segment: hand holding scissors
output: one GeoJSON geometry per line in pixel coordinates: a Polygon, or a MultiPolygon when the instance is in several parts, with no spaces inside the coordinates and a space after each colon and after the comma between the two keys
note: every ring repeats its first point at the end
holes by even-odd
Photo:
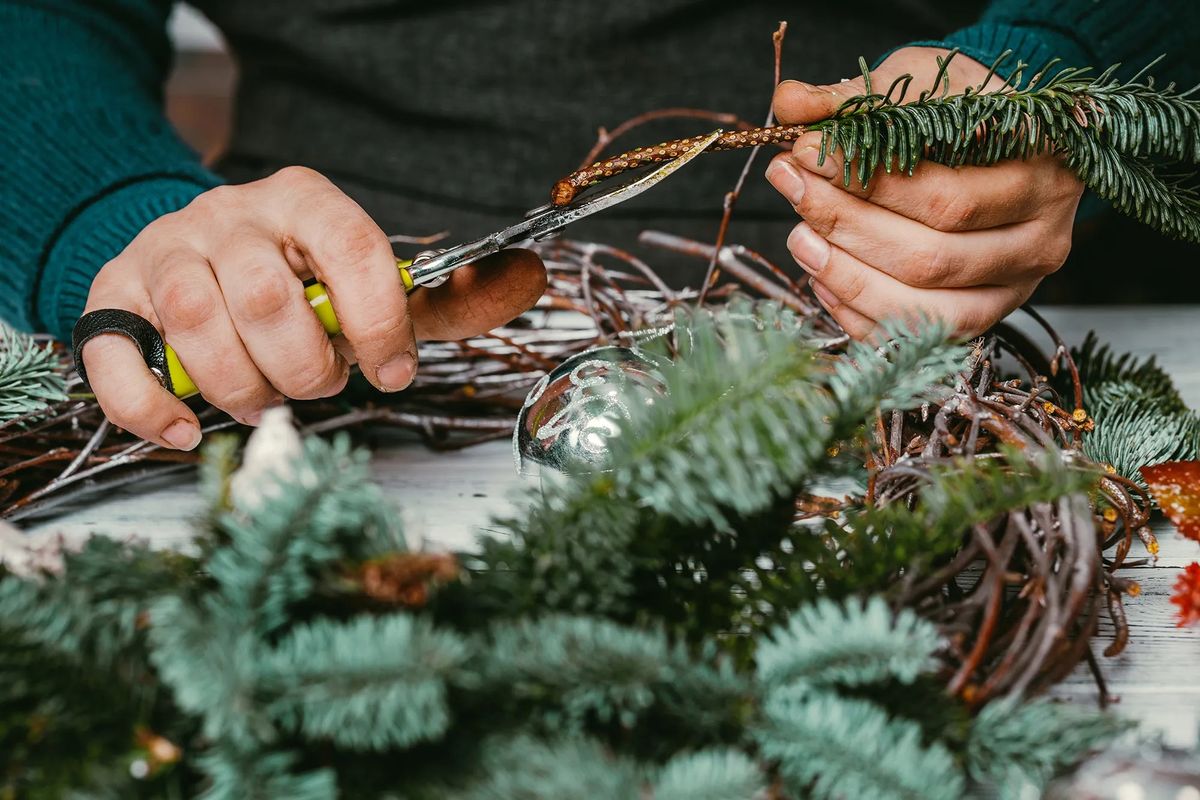
{"type": "Polygon", "coordinates": [[[497,326],[534,303],[545,288],[544,271],[536,257],[513,246],[551,236],[570,224],[642,193],[702,152],[720,132],[627,185],[582,196],[566,207],[535,209],[519,222],[489,236],[442,251],[424,252],[411,262],[394,258],[384,235],[354,203],[316,173],[299,169],[242,187],[223,187],[206,193],[182,211],[157,219],[98,274],[73,336],[76,364],[112,423],[164,445],[189,450],[199,442],[199,426],[193,412],[177,399],[198,393],[239,420],[254,424],[263,409],[288,397],[304,399],[334,395],[345,385],[350,355],[371,382],[385,391],[405,388],[416,371],[416,338],[462,338],[497,326]],[[331,217],[359,235],[313,238],[310,231],[330,228],[331,217]],[[215,220],[234,220],[206,238],[196,231],[215,220]],[[283,208],[273,216],[263,199],[267,188],[283,208]],[[454,273],[451,291],[415,292],[444,282],[454,273]]]}

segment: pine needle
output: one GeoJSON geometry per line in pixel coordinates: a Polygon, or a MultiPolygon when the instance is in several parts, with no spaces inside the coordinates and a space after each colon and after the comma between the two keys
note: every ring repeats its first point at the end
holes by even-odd
{"type": "Polygon", "coordinates": [[[10,420],[49,411],[53,404],[67,400],[65,378],[51,342],[39,347],[33,337],[0,326],[0,423],[10,420]]]}
{"type": "Polygon", "coordinates": [[[917,401],[960,367],[962,352],[945,344],[946,330],[939,325],[922,325],[918,334],[897,326],[886,331],[895,344],[879,350],[860,344],[831,367],[818,362],[816,354],[805,345],[802,326],[792,314],[770,303],[733,302],[724,312],[681,311],[675,324],[687,332],[678,361],[665,371],[665,382],[673,403],[649,405],[632,416],[612,445],[612,482],[617,490],[637,499],[638,504],[685,522],[728,526],[731,512],[744,515],[761,510],[796,487],[826,456],[831,445],[852,433],[875,408],[905,407],[917,401]]]}
{"type": "MultiPolygon", "coordinates": [[[[848,187],[854,178],[866,187],[879,169],[910,174],[924,158],[950,166],[989,165],[1008,159],[1024,159],[1052,152],[1065,152],[1067,164],[1086,186],[1120,210],[1173,237],[1200,242],[1200,196],[1194,174],[1200,159],[1200,101],[1170,85],[1161,88],[1140,75],[1124,82],[1114,77],[1115,67],[1095,77],[1089,68],[1063,68],[1052,61],[1022,86],[1020,77],[1029,65],[1016,61],[1012,77],[1001,89],[948,95],[937,84],[922,92],[915,102],[903,103],[910,81],[895,81],[885,95],[868,91],[845,102],[831,118],[811,126],[822,133],[819,163],[838,150],[844,157],[844,182],[848,187]]],[[[991,72],[1012,62],[1010,51],[996,60],[991,72]]],[[[941,76],[954,54],[944,58],[941,76]]]]}
{"type": "Polygon", "coordinates": [[[881,800],[959,800],[965,783],[952,755],[942,744],[923,745],[920,727],[911,721],[889,718],[886,712],[871,702],[841,697],[835,694],[794,686],[770,693],[765,704],[767,725],[757,736],[763,755],[779,764],[779,770],[790,793],[819,800],[842,798],[877,798],[881,800]]]}
{"type": "Polygon", "coordinates": [[[933,666],[933,655],[941,639],[933,626],[906,610],[895,616],[883,599],[875,596],[864,604],[852,600],[842,604],[823,598],[798,610],[785,626],[773,632],[757,651],[757,678],[766,686],[779,687],[797,683],[814,686],[858,686],[895,680],[908,684],[933,666]]]}

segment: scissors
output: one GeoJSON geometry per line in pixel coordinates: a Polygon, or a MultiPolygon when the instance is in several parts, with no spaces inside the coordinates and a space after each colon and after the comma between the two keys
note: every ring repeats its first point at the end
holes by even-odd
{"type": "MultiPolygon", "coordinates": [[[[422,286],[431,287],[444,283],[455,269],[514,245],[548,238],[572,223],[630,199],[656,185],[707,149],[723,132],[717,129],[679,156],[625,185],[582,196],[574,203],[561,207],[547,205],[532,210],[519,222],[482,238],[443,250],[424,251],[411,260],[396,259],[397,268],[407,294],[422,286]]],[[[124,309],[101,309],[81,316],[74,329],[72,339],[74,359],[78,373],[86,386],[87,379],[81,353],[84,345],[93,337],[106,333],[118,333],[130,339],[138,346],[147,365],[167,390],[182,399],[198,394],[199,390],[184,369],[177,355],[148,320],[124,309]]],[[[324,286],[319,281],[305,285],[305,295],[322,325],[330,336],[341,334],[341,328],[324,286]]]]}

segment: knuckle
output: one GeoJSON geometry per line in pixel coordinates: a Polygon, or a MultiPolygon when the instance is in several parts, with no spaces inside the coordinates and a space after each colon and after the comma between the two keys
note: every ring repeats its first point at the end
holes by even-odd
{"type": "Polygon", "coordinates": [[[1047,237],[1036,251],[1033,264],[1035,273],[1041,276],[1047,276],[1057,271],[1066,261],[1072,246],[1072,240],[1069,233],[1057,232],[1047,237]]]}
{"type": "Polygon", "coordinates": [[[1066,262],[1072,248],[1072,239],[1070,235],[1066,233],[1061,233],[1056,235],[1047,250],[1047,275],[1056,271],[1066,262]]]}
{"type": "Polygon", "coordinates": [[[357,325],[349,322],[353,327],[353,339],[360,343],[371,343],[395,352],[401,351],[406,327],[406,317],[394,318],[387,316],[376,316],[357,325]]]}
{"type": "Polygon", "coordinates": [[[238,385],[228,389],[205,393],[205,398],[214,405],[229,413],[234,415],[251,413],[267,407],[279,400],[279,395],[268,386],[261,382],[250,382],[238,385]]]}
{"type": "Polygon", "coordinates": [[[840,209],[836,203],[808,206],[804,206],[803,200],[800,205],[804,207],[802,212],[801,207],[797,205],[797,211],[802,213],[803,218],[818,234],[827,239],[834,237],[839,229],[840,219],[840,209]]]}
{"type": "Polygon", "coordinates": [[[220,311],[221,302],[213,288],[202,281],[187,279],[169,279],[161,292],[156,309],[163,326],[170,331],[185,332],[200,329],[210,322],[220,311]]]}
{"type": "Polygon", "coordinates": [[[966,309],[954,313],[948,320],[954,329],[954,335],[959,336],[974,336],[986,330],[993,323],[983,312],[973,309],[966,309]]]}
{"type": "Polygon", "coordinates": [[[146,394],[137,394],[116,404],[110,402],[106,407],[102,402],[102,407],[108,420],[117,427],[137,434],[158,432],[150,430],[155,426],[155,421],[160,415],[161,406],[157,397],[146,394]]]}
{"type": "Polygon", "coordinates": [[[980,203],[976,198],[962,193],[936,193],[930,201],[930,208],[932,227],[942,232],[953,232],[971,229],[980,217],[980,203]]]}
{"type": "Polygon", "coordinates": [[[240,320],[253,324],[258,324],[273,321],[286,314],[294,300],[291,283],[273,271],[260,268],[252,268],[245,271],[239,278],[236,290],[230,293],[231,309],[240,320]]]}
{"type": "Polygon", "coordinates": [[[125,255],[120,255],[105,264],[97,273],[93,279],[89,291],[89,298],[93,300],[102,299],[102,302],[109,302],[109,299],[127,293],[124,289],[128,282],[124,275],[130,267],[130,260],[125,255]]]}
{"type": "Polygon", "coordinates": [[[345,263],[361,269],[368,265],[385,254],[390,259],[391,249],[386,237],[374,223],[367,219],[348,216],[344,219],[339,221],[333,226],[331,233],[331,244],[341,256],[345,263]]]}
{"type": "Polygon", "coordinates": [[[348,380],[348,371],[340,360],[331,355],[309,360],[307,364],[296,370],[279,388],[289,397],[301,400],[317,399],[334,395],[340,392],[348,380]]]}
{"type": "MultiPolygon", "coordinates": [[[[238,187],[227,185],[220,185],[206,191],[196,197],[185,207],[184,212],[197,212],[208,215],[235,204],[239,201],[240,191],[238,187]]],[[[178,221],[179,217],[175,216],[173,220],[178,221]]]]}
{"type": "Polygon", "coordinates": [[[904,282],[918,288],[935,288],[942,285],[953,266],[945,249],[936,246],[926,249],[920,250],[909,260],[904,277],[904,282]]]}
{"type": "Polygon", "coordinates": [[[311,185],[316,182],[326,182],[325,178],[317,171],[307,167],[296,165],[291,165],[280,169],[265,179],[266,184],[281,185],[286,187],[311,185]]]}
{"type": "Polygon", "coordinates": [[[853,304],[860,296],[864,290],[866,285],[866,276],[861,272],[856,272],[847,279],[837,294],[842,303],[848,305],[853,304]]]}

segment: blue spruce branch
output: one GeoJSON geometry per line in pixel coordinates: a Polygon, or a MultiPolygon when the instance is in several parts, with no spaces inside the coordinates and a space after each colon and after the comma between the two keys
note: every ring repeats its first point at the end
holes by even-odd
{"type": "Polygon", "coordinates": [[[933,655],[940,643],[940,636],[932,625],[906,610],[895,615],[881,597],[874,597],[863,603],[853,600],[841,603],[822,598],[797,610],[786,625],[774,630],[757,650],[757,679],[764,687],[777,688],[797,683],[813,686],[859,686],[896,680],[907,685],[934,666],[933,655]]]}

